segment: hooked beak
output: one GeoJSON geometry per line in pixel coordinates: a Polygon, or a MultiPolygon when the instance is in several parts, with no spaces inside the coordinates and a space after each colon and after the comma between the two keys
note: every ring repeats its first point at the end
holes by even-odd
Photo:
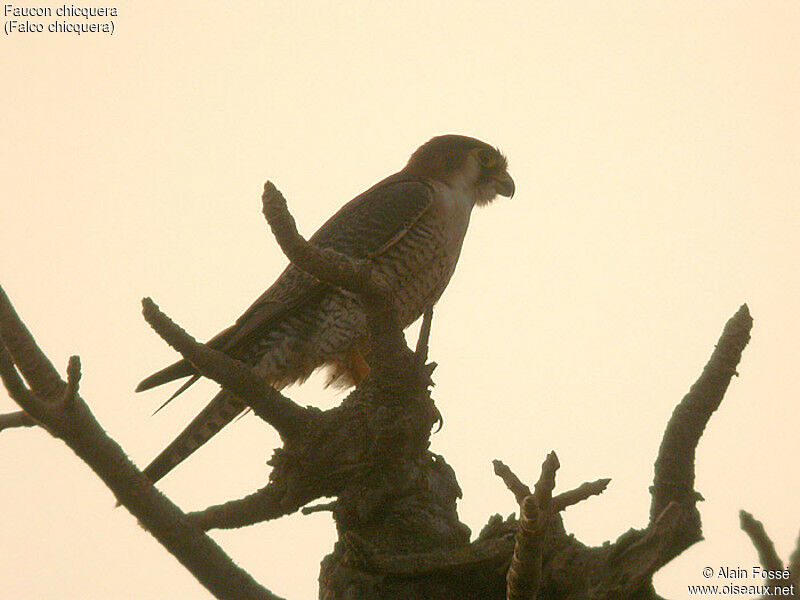
{"type": "Polygon", "coordinates": [[[493,178],[494,186],[497,193],[502,196],[507,197],[513,197],[515,190],[515,184],[512,178],[506,171],[501,174],[493,178]]]}

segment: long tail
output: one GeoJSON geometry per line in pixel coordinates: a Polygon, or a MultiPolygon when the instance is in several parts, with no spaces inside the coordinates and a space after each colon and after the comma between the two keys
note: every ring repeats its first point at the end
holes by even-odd
{"type": "Polygon", "coordinates": [[[171,443],[144,469],[144,473],[151,482],[155,483],[214,436],[220,430],[246,409],[246,405],[229,392],[222,389],[211,401],[179,435],[175,440],[171,443]]]}
{"type": "Polygon", "coordinates": [[[135,391],[139,392],[147,390],[181,378],[196,374],[196,372],[189,362],[184,359],[176,362],[142,380],[137,386],[135,391]]]}

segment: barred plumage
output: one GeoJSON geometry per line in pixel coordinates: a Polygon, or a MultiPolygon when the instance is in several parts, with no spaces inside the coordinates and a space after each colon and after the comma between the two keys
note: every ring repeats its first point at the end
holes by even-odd
{"type": "MultiPolygon", "coordinates": [[[[454,272],[473,205],[487,203],[499,194],[509,196],[514,192],[513,182],[507,172],[505,158],[493,148],[477,140],[461,136],[439,136],[416,151],[405,169],[377,184],[344,206],[309,239],[312,243],[356,257],[371,259],[390,284],[402,326],[411,324],[440,297],[454,272]]],[[[329,384],[347,386],[359,383],[369,372],[364,357],[367,345],[365,316],[358,299],[349,293],[329,287],[290,264],[276,281],[234,324],[207,343],[255,367],[256,371],[278,388],[306,378],[323,365],[331,369],[329,384]]],[[[244,410],[244,403],[222,390],[179,436],[144,471],[155,482],[244,410]]],[[[183,377],[193,376],[174,396],[180,393],[199,377],[186,361],[180,361],[140,382],[137,392],[183,377]]]]}

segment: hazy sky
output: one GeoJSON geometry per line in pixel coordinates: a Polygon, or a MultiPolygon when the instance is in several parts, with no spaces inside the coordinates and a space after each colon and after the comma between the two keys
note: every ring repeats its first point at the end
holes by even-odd
{"type": "MultiPolygon", "coordinates": [[[[82,394],[108,432],[143,467],[215,393],[213,384],[198,385],[163,412],[150,416],[171,390],[133,394],[135,382],[176,357],[140,318],[139,298],[149,295],[192,334],[205,339],[230,324],[286,265],[260,214],[260,192],[267,177],[284,192],[302,231],[308,235],[343,203],[404,164],[413,149],[434,135],[457,131],[499,146],[507,153],[518,194],[475,212],[458,269],[435,314],[431,357],[439,363],[434,396],[446,422],[432,444],[455,469],[464,494],[458,513],[476,534],[491,514],[515,512],[514,499],[492,472],[491,459],[500,458],[532,484],[547,451],[555,448],[561,460],[558,490],[608,475],[613,481],[605,494],[566,511],[566,527],[584,542],[597,545],[647,521],[652,467],[665,423],[704,365],[727,319],[746,301],[755,319],[753,337],[719,412],[713,417],[696,454],[705,540],[659,573],[656,590],[668,598],[687,598],[686,584],[703,584],[703,567],[753,567],[757,556],[737,524],[740,507],[762,520],[786,559],[800,531],[798,461],[800,330],[800,4],[793,2],[488,3],[484,2],[138,2],[118,3],[114,34],[12,33],[0,41],[2,98],[0,281],[44,349],[63,371],[70,353],[83,358],[82,394]]],[[[208,598],[206,591],[122,509],[114,510],[112,494],[66,447],[39,429],[0,433],[0,575],[5,599],[208,598]]],[[[335,540],[332,519],[323,512],[213,535],[234,558],[274,592],[291,599],[316,598],[319,563],[335,540]]],[[[232,426],[163,481],[161,488],[187,510],[245,495],[264,484],[277,436],[251,415],[232,426]]],[[[331,407],[342,398],[316,378],[288,394],[303,404],[331,407]]],[[[0,411],[14,411],[14,404],[0,392],[0,411]]]]}

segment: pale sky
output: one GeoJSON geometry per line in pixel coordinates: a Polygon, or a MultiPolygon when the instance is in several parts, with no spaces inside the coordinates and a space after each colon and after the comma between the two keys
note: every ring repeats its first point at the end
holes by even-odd
{"type": "MultiPolygon", "coordinates": [[[[267,178],[283,191],[303,233],[309,234],[346,201],[403,165],[413,150],[432,136],[452,132],[479,137],[507,153],[518,194],[474,213],[458,269],[435,314],[431,357],[439,363],[434,396],[446,422],[431,446],[454,467],[464,494],[458,513],[476,535],[491,514],[515,512],[515,500],[492,471],[491,460],[498,457],[532,484],[549,449],[559,454],[558,490],[611,476],[608,492],[566,511],[566,528],[587,544],[599,544],[647,522],[653,462],[670,412],[702,370],[727,319],[746,301],[754,317],[753,337],[720,410],[714,415],[697,451],[697,482],[705,538],[658,574],[656,590],[667,598],[685,598],[705,566],[753,567],[758,558],[737,522],[740,507],[762,520],[785,560],[797,541],[800,326],[800,4],[793,2],[488,3],[468,2],[139,2],[119,3],[114,34],[5,34],[0,42],[2,95],[0,282],[48,355],[63,370],[71,353],[83,358],[82,395],[110,435],[143,467],[205,405],[215,385],[198,385],[156,416],[150,416],[172,389],[134,394],[135,382],[176,357],[140,318],[139,298],[148,295],[193,335],[205,339],[229,324],[272,282],[286,263],[260,215],[260,192],[267,178]]],[[[0,432],[0,576],[3,599],[205,599],[208,593],[122,509],[113,510],[113,495],[64,445],[38,429],[0,432]]],[[[316,598],[319,564],[336,537],[330,515],[320,513],[213,534],[231,556],[274,592],[289,599],[316,598]]],[[[276,435],[250,415],[235,424],[162,481],[161,489],[187,511],[237,497],[263,486],[276,435]]],[[[300,403],[330,408],[342,398],[315,379],[287,393],[300,403]]],[[[0,392],[0,411],[16,409],[0,392]]]]}

